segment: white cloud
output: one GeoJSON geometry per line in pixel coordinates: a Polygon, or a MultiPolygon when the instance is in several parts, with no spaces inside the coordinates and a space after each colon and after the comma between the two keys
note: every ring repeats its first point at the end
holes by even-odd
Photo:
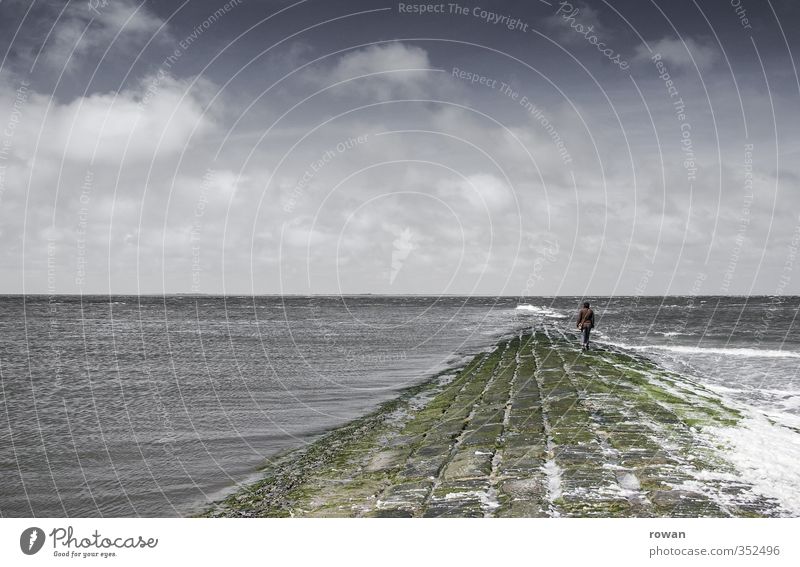
{"type": "Polygon", "coordinates": [[[113,41],[117,49],[129,52],[134,46],[143,45],[153,34],[157,33],[163,22],[143,5],[124,0],[115,0],[98,4],[93,10],[88,2],[74,2],[68,7],[55,27],[40,57],[40,61],[56,69],[60,69],[66,65],[73,66],[81,62],[83,56],[101,49],[100,54],[113,41]]]}
{"type": "Polygon", "coordinates": [[[663,60],[673,68],[694,69],[696,64],[700,72],[707,71],[718,59],[720,54],[717,48],[710,45],[702,44],[691,38],[681,39],[666,37],[654,42],[649,42],[652,53],[642,44],[637,47],[636,59],[642,61],[650,59],[655,53],[660,53],[663,60]]]}
{"type": "Polygon", "coordinates": [[[227,197],[231,197],[236,194],[240,187],[250,181],[249,176],[245,175],[241,175],[229,170],[216,171],[211,179],[210,188],[218,194],[227,197]]]}
{"type": "Polygon", "coordinates": [[[491,174],[483,173],[477,173],[458,180],[444,179],[440,184],[440,194],[447,199],[464,199],[475,212],[487,214],[507,208],[514,202],[511,188],[502,180],[491,174]]]}
{"type": "Polygon", "coordinates": [[[309,216],[302,216],[285,223],[282,228],[283,242],[290,247],[301,248],[313,247],[325,244],[330,243],[330,239],[328,235],[312,225],[313,218],[309,216]]]}
{"type": "Polygon", "coordinates": [[[362,93],[368,97],[385,100],[400,94],[414,94],[420,92],[420,87],[429,79],[431,67],[427,52],[421,48],[404,44],[400,42],[371,46],[343,55],[329,73],[322,73],[323,84],[327,85],[367,75],[371,76],[349,82],[339,87],[349,94],[362,93]]]}
{"type": "Polygon", "coordinates": [[[118,93],[103,93],[77,98],[67,103],[61,103],[50,97],[33,94],[24,109],[23,119],[15,136],[15,149],[24,160],[43,155],[67,160],[105,162],[121,165],[133,161],[148,161],[183,151],[192,134],[201,135],[210,129],[212,121],[204,112],[202,105],[202,93],[196,90],[186,93],[188,82],[165,78],[159,82],[158,88],[149,98],[145,85],[152,83],[146,79],[139,88],[118,93]]]}

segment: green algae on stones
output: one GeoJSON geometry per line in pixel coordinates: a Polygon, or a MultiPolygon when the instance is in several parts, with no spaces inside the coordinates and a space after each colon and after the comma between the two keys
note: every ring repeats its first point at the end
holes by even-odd
{"type": "Polygon", "coordinates": [[[242,488],[203,514],[210,517],[299,516],[334,517],[543,517],[770,516],[780,513],[777,503],[756,494],[746,482],[732,480],[734,470],[721,451],[699,437],[698,432],[709,426],[734,426],[742,416],[701,385],[659,367],[647,359],[610,348],[581,352],[572,336],[552,331],[528,329],[499,342],[493,350],[477,355],[462,368],[447,371],[405,391],[371,413],[334,430],[305,447],[271,459],[260,482],[242,488]]]}

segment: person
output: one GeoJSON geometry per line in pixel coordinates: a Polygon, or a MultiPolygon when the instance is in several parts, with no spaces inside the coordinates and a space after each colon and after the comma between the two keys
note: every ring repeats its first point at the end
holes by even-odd
{"type": "Polygon", "coordinates": [[[589,338],[591,329],[594,327],[594,313],[590,306],[590,302],[584,302],[583,306],[578,313],[577,328],[581,331],[582,337],[582,350],[589,350],[589,338]]]}

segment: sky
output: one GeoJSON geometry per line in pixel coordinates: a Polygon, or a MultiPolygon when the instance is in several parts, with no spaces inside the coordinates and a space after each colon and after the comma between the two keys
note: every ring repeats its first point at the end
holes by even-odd
{"type": "Polygon", "coordinates": [[[0,294],[389,294],[551,296],[698,294],[800,294],[800,79],[800,6],[788,0],[625,0],[432,3],[364,1],[142,0],[0,1],[0,294]]]}

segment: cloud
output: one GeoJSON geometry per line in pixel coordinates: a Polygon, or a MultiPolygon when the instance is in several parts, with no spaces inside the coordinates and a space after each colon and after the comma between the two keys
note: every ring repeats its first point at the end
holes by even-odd
{"type": "Polygon", "coordinates": [[[125,0],[114,0],[109,2],[75,2],[69,5],[54,27],[53,31],[43,49],[39,59],[47,65],[56,69],[79,64],[85,55],[103,50],[113,42],[118,50],[128,53],[134,46],[143,45],[162,26],[163,20],[154,15],[142,4],[138,4],[125,0]]]}
{"type": "Polygon", "coordinates": [[[653,54],[660,53],[663,59],[673,68],[690,70],[695,68],[695,63],[701,72],[708,71],[719,58],[720,53],[717,48],[711,45],[702,44],[691,38],[679,39],[667,37],[649,43],[652,53],[643,45],[637,46],[636,59],[642,61],[648,60],[653,54]]]}
{"type": "MultiPolygon", "coordinates": [[[[290,77],[262,99],[265,67],[214,68],[213,78],[221,85],[227,71],[243,74],[209,106],[217,85],[154,73],[165,54],[146,52],[123,89],[114,78],[128,66],[105,63],[86,97],[80,79],[125,23],[121,41],[135,49],[158,23],[148,18],[125,24],[132,5],[125,3],[93,23],[81,44],[82,69],[53,97],[34,79],[29,97],[16,114],[14,76],[3,77],[0,142],[9,141],[11,154],[0,174],[0,262],[6,271],[5,291],[14,292],[24,280],[28,291],[47,292],[48,238],[58,241],[58,292],[71,293],[80,261],[86,260],[86,292],[188,291],[197,272],[201,291],[256,292],[441,292],[516,293],[535,281],[534,292],[635,291],[643,268],[658,268],[647,292],[688,292],[699,269],[722,275],[731,255],[743,209],[739,101],[720,65],[704,77],[719,122],[716,131],[698,77],[681,77],[681,96],[691,104],[692,136],[702,166],[694,187],[687,185],[677,121],[663,82],[651,73],[640,81],[647,109],[633,87],[609,90],[612,106],[587,83],[559,82],[570,102],[515,67],[462,51],[463,63],[488,76],[509,80],[536,105],[536,113],[494,89],[481,88],[434,72],[432,61],[449,67],[448,52],[436,44],[383,43],[339,54],[290,77]],[[423,98],[454,102],[385,104],[354,110],[365,103],[395,98],[423,98]],[[318,88],[353,79],[308,100],[284,117],[283,111],[318,88]],[[339,152],[337,146],[360,135],[368,141],[339,152]],[[559,141],[569,150],[569,163],[560,155],[559,141]],[[717,144],[725,167],[719,180],[717,144]],[[587,282],[594,262],[603,267],[587,282]],[[14,118],[13,137],[2,134],[14,118]],[[283,208],[289,197],[297,201],[290,211],[283,208]]],[[[780,271],[795,227],[797,160],[781,159],[780,192],[774,174],[756,180],[760,197],[748,207],[747,262],[770,236],[768,254],[780,271]]],[[[743,82],[740,87],[761,170],[774,168],[772,120],[763,104],[763,87],[743,82]]],[[[702,40],[661,40],[652,42],[674,74],[693,67],[687,47],[702,68],[714,65],[715,51],[702,40]]],[[[781,151],[795,151],[796,99],[772,92],[781,121],[781,151]]],[[[324,50],[312,43],[287,46],[287,56],[274,57],[280,73],[324,50]]],[[[187,51],[175,73],[207,63],[208,50],[187,51]]],[[[578,16],[587,25],[598,22],[595,12],[587,9],[578,16]]],[[[71,48],[77,38],[65,31],[57,41],[71,48]]],[[[561,21],[570,42],[585,40],[561,21]]]]}
{"type": "Polygon", "coordinates": [[[399,42],[371,46],[343,55],[328,73],[322,73],[320,82],[326,86],[335,83],[369,75],[371,76],[349,82],[345,85],[338,87],[342,92],[349,95],[361,93],[373,98],[386,100],[399,95],[418,94],[430,76],[431,65],[427,53],[424,49],[399,42]]]}
{"type": "Polygon", "coordinates": [[[492,213],[507,208],[514,203],[512,191],[508,184],[495,176],[487,173],[477,173],[456,181],[445,179],[440,183],[440,194],[444,197],[450,199],[463,199],[477,212],[492,213]]]}
{"type": "Polygon", "coordinates": [[[312,226],[313,220],[311,216],[305,215],[291,220],[282,227],[282,234],[284,242],[290,247],[297,248],[301,248],[314,247],[322,245],[329,245],[332,240],[332,235],[328,234],[316,227],[312,226]]]}
{"type": "Polygon", "coordinates": [[[213,121],[203,110],[203,91],[209,87],[209,82],[203,82],[194,90],[187,92],[189,81],[181,81],[168,77],[161,77],[156,89],[148,90],[155,82],[146,78],[137,88],[116,93],[112,92],[94,94],[76,98],[67,103],[60,103],[51,97],[33,94],[23,109],[22,116],[15,138],[15,152],[24,159],[45,155],[64,160],[105,162],[118,165],[131,162],[148,161],[183,151],[192,134],[200,135],[210,131],[213,121]]]}

